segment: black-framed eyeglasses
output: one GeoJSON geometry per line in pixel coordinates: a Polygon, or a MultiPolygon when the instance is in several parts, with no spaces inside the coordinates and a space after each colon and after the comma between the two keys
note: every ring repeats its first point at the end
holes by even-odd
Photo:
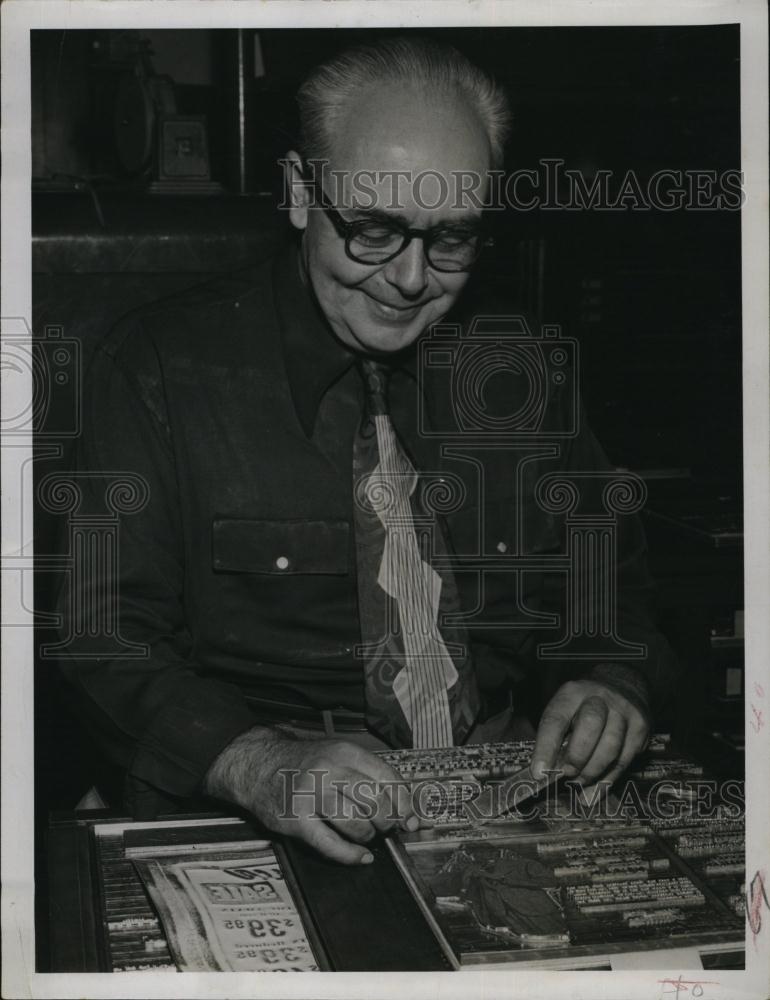
{"type": "Polygon", "coordinates": [[[434,270],[447,273],[468,271],[474,265],[484,248],[493,245],[493,240],[482,226],[440,226],[424,229],[407,227],[396,220],[370,219],[347,221],[330,202],[319,182],[315,181],[312,185],[317,197],[317,203],[328,216],[339,236],[345,240],[345,254],[355,262],[367,265],[381,265],[397,257],[416,238],[422,239],[425,255],[429,264],[434,270]]]}

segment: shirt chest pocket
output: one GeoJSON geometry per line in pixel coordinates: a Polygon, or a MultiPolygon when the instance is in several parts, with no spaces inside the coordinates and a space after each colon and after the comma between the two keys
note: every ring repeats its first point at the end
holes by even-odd
{"type": "Polygon", "coordinates": [[[350,569],[351,546],[349,522],[344,520],[268,519],[249,519],[219,518],[212,521],[212,568],[217,573],[245,573],[280,576],[299,575],[347,575],[350,569]]]}

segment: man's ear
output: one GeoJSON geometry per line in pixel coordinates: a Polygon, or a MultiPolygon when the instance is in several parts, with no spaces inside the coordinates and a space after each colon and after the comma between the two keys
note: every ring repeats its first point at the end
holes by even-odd
{"type": "Polygon", "coordinates": [[[312,191],[309,182],[304,179],[302,159],[296,151],[290,150],[283,161],[285,189],[289,206],[289,217],[292,224],[295,228],[302,230],[306,229],[308,218],[308,209],[311,203],[312,191]]]}

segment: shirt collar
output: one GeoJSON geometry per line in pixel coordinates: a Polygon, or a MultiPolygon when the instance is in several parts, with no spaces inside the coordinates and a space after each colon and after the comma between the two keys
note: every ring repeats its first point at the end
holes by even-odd
{"type": "MultiPolygon", "coordinates": [[[[312,435],[319,406],[326,392],[356,361],[356,355],[350,351],[336,338],[324,316],[309,284],[303,278],[298,246],[292,242],[276,256],[274,268],[275,304],[282,336],[284,359],[292,400],[303,430],[308,438],[312,435]]],[[[416,351],[409,351],[394,365],[416,377],[416,351]]]]}
{"type": "Polygon", "coordinates": [[[306,436],[311,437],[320,402],[328,388],[354,363],[355,357],[335,337],[324,317],[311,289],[302,276],[298,247],[293,241],[276,257],[274,275],[275,302],[283,343],[284,361],[294,406],[306,436]]]}

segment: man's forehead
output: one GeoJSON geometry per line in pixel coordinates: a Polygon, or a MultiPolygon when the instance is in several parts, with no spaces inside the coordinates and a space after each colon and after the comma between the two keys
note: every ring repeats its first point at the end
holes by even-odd
{"type": "Polygon", "coordinates": [[[464,102],[445,94],[430,99],[413,87],[391,86],[377,90],[373,88],[352,100],[339,125],[334,142],[329,168],[335,172],[335,187],[348,203],[361,202],[360,193],[362,189],[376,193],[378,203],[388,199],[396,184],[406,198],[414,192],[414,183],[419,183],[418,200],[431,205],[446,186],[456,187],[459,176],[473,174],[485,179],[490,159],[488,138],[478,115],[464,102]]]}

